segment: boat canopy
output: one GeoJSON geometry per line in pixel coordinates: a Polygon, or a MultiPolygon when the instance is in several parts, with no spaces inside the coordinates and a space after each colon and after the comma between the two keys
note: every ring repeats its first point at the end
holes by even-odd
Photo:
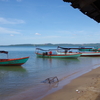
{"type": "Polygon", "coordinates": [[[58,49],[51,49],[45,50],[40,48],[36,48],[36,50],[47,51],[53,51],[58,49]]]}
{"type": "Polygon", "coordinates": [[[94,48],[90,48],[80,47],[75,47],[77,48],[71,47],[73,48],[68,47],[64,48],[66,47],[61,47],[59,46],[57,47],[65,50],[76,49],[92,49],[94,48]]]}
{"type": "Polygon", "coordinates": [[[0,51],[0,53],[3,53],[8,54],[8,52],[6,51],[0,51]]]}

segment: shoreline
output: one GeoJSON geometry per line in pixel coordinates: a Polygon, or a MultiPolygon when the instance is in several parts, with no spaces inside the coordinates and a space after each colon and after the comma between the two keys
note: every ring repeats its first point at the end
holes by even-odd
{"type": "Polygon", "coordinates": [[[91,71],[82,75],[83,76],[79,76],[78,78],[72,80],[69,84],[65,85],[62,89],[56,91],[56,92],[49,94],[43,98],[39,100],[100,100],[100,74],[99,76],[100,72],[100,67],[99,67],[95,69],[94,69],[91,71]]]}
{"type": "Polygon", "coordinates": [[[79,75],[75,75],[77,76],[73,78],[73,75],[72,77],[68,77],[58,82],[58,85],[57,83],[51,84],[41,84],[40,87],[33,89],[35,88],[30,87],[29,89],[22,92],[19,92],[18,94],[8,97],[10,98],[2,99],[5,100],[66,100],[67,97],[67,100],[100,100],[100,99],[94,99],[89,99],[90,97],[95,98],[92,95],[95,95],[95,97],[96,98],[98,97],[99,98],[100,88],[100,74],[99,76],[100,71],[100,67],[95,68],[87,71],[88,72],[83,73],[81,72],[77,74],[79,75]]]}

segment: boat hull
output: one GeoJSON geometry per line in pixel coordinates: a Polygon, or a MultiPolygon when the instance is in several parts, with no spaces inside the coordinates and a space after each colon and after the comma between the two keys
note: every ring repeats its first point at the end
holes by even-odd
{"type": "Polygon", "coordinates": [[[88,53],[82,53],[81,57],[100,57],[100,52],[90,52],[88,53]]]}
{"type": "Polygon", "coordinates": [[[76,58],[81,56],[81,53],[77,54],[55,54],[49,55],[45,55],[38,53],[36,53],[37,57],[48,58],[76,58]]]}
{"type": "Polygon", "coordinates": [[[30,57],[22,57],[24,58],[20,58],[8,59],[0,59],[0,66],[20,66],[25,63],[28,59],[30,57]]]}

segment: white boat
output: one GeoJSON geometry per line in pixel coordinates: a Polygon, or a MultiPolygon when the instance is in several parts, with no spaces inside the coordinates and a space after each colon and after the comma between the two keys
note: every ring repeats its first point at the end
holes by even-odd
{"type": "Polygon", "coordinates": [[[82,57],[100,57],[100,52],[83,52],[81,56],[82,57]]]}

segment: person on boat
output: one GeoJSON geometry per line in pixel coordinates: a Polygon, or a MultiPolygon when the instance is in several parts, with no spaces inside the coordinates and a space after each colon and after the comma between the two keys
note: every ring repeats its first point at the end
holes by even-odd
{"type": "Polygon", "coordinates": [[[67,53],[67,49],[65,49],[65,55],[67,53]]]}
{"type": "Polygon", "coordinates": [[[48,53],[47,52],[43,52],[43,55],[48,55],[48,53]]]}
{"type": "Polygon", "coordinates": [[[52,55],[52,51],[49,51],[49,55],[52,55]]]}
{"type": "Polygon", "coordinates": [[[45,55],[48,55],[48,52],[46,52],[45,55]]]}

